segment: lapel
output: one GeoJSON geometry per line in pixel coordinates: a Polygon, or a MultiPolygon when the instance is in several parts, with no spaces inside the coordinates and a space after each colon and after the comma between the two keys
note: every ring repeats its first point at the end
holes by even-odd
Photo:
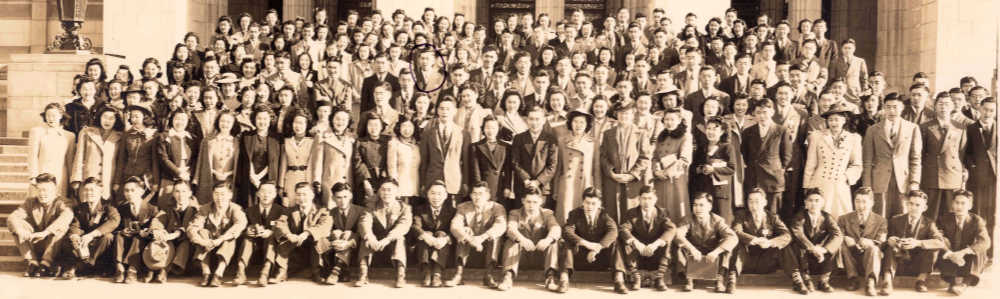
{"type": "MultiPolygon", "coordinates": [[[[775,132],[779,125],[773,122],[769,127],[765,137],[764,135],[760,140],[761,144],[758,153],[758,158],[762,158],[767,151],[767,146],[775,134],[775,132]]],[[[756,129],[757,135],[759,135],[760,130],[759,123],[756,129]]]]}
{"type": "Polygon", "coordinates": [[[114,152],[112,151],[108,151],[109,147],[117,143],[119,135],[114,133],[110,134],[107,140],[102,140],[99,131],[97,132],[89,133],[87,134],[88,138],[92,140],[96,144],[98,149],[102,152],[114,152]]]}
{"type": "Polygon", "coordinates": [[[939,148],[942,149],[944,148],[944,144],[945,138],[942,137],[940,132],[941,128],[940,123],[936,120],[932,121],[928,126],[929,131],[930,130],[933,137],[939,141],[939,148]]]}
{"type": "Polygon", "coordinates": [[[36,221],[35,225],[41,227],[46,223],[47,212],[42,204],[36,200],[35,208],[32,210],[33,220],[36,221]]]}
{"type": "MultiPolygon", "coordinates": [[[[223,207],[222,215],[217,218],[215,218],[215,213],[210,212],[209,215],[208,219],[210,223],[214,225],[215,228],[221,228],[224,222],[225,222],[224,219],[226,219],[228,215],[229,210],[228,212],[229,207],[228,206],[224,208],[223,207]]],[[[139,214],[142,214],[142,209],[140,206],[139,214]]],[[[136,216],[136,220],[138,220],[139,216],[137,214],[136,216]]]]}
{"type": "Polygon", "coordinates": [[[346,157],[350,156],[351,151],[350,149],[354,141],[345,136],[337,137],[336,134],[330,133],[332,135],[328,138],[324,138],[324,142],[325,142],[338,151],[346,157]]]}
{"type": "MultiPolygon", "coordinates": [[[[893,143],[889,140],[888,135],[886,131],[886,122],[880,121],[873,125],[869,130],[874,130],[874,132],[877,132],[876,137],[881,141],[885,142],[886,145],[890,147],[890,149],[894,148],[893,143]]],[[[899,134],[897,131],[897,135],[899,134]]]]}

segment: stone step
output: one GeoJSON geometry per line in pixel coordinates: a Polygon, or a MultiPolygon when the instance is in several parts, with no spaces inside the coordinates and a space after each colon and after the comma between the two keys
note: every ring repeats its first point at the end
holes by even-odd
{"type": "MultiPolygon", "coordinates": [[[[8,213],[8,214],[12,212],[19,207],[24,200],[24,198],[16,199],[8,199],[0,197],[0,213],[8,213]]],[[[12,194],[10,193],[5,193],[0,190],[0,195],[7,194],[12,194]]],[[[3,222],[0,226],[6,227],[6,222],[3,222]]],[[[26,191],[24,195],[25,197],[27,192],[26,191]]]]}
{"type": "Polygon", "coordinates": [[[13,233],[9,231],[6,227],[6,222],[4,222],[2,227],[0,227],[0,240],[13,240],[13,233]]]}
{"type": "Polygon", "coordinates": [[[23,272],[26,266],[22,258],[18,256],[0,256],[0,271],[13,272],[23,272]]]}
{"type": "Polygon", "coordinates": [[[25,155],[29,152],[30,148],[28,146],[22,145],[0,145],[0,154],[25,154],[25,155]]]}
{"type": "Polygon", "coordinates": [[[6,222],[9,215],[9,213],[0,213],[0,228],[5,228],[6,226],[6,222]]]}
{"type": "Polygon", "coordinates": [[[27,155],[25,154],[0,154],[0,163],[27,163],[27,155]]]}
{"type": "Polygon", "coordinates": [[[27,172],[9,172],[7,173],[0,173],[0,183],[25,183],[29,181],[29,176],[27,172]]]}
{"type": "Polygon", "coordinates": [[[28,138],[16,137],[0,137],[0,145],[8,145],[27,146],[28,144],[28,138]]]}
{"type": "Polygon", "coordinates": [[[17,173],[26,173],[28,170],[28,165],[26,161],[21,163],[0,163],[0,173],[8,173],[12,172],[17,173]]]}
{"type": "Polygon", "coordinates": [[[15,244],[13,240],[0,240],[0,256],[14,256],[16,257],[20,255],[15,244]]]}

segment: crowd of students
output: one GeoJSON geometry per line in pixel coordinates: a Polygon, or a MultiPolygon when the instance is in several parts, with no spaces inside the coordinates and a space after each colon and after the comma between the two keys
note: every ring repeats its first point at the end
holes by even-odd
{"type": "Polygon", "coordinates": [[[973,77],[962,78],[958,87],[932,94],[926,74],[917,73],[907,91],[886,92],[885,76],[854,55],[855,41],[826,39],[826,20],[801,20],[796,27],[760,16],[752,28],[731,9],[703,26],[693,13],[675,26],[659,7],[649,16],[622,9],[604,20],[586,20],[580,9],[553,25],[548,15],[517,14],[480,26],[458,14],[440,17],[429,7],[416,20],[397,10],[386,20],[378,10],[364,17],[351,10],[346,20],[329,20],[322,8],[311,19],[280,20],[273,9],[260,20],[248,14],[221,18],[205,49],[198,34],[187,33],[162,71],[158,59],[146,58],[137,76],[125,65],[109,73],[100,59],[92,60],[75,80],[74,100],[44,106],[41,125],[29,131],[29,168],[33,195],[6,219],[27,266],[25,276],[113,275],[114,282],[165,282],[169,274],[201,273],[201,286],[221,286],[226,269],[235,268],[234,286],[246,283],[248,266],[261,264],[257,285],[282,283],[296,265],[318,283],[337,284],[356,274],[355,285],[367,285],[370,266],[386,265],[397,270],[396,287],[404,287],[407,266],[421,267],[424,287],[460,286],[466,265],[488,269],[483,284],[503,290],[510,289],[521,265],[545,271],[545,288],[566,293],[573,270],[608,271],[618,293],[643,287],[642,269],[655,273],[647,286],[666,291],[668,279],[690,292],[694,279],[716,280],[715,291],[733,293],[740,273],[771,273],[781,268],[798,292],[831,291],[830,272],[842,263],[853,291],[863,287],[868,295],[892,293],[894,275],[917,275],[916,291],[927,292],[927,276],[936,268],[958,295],[990,264],[996,197],[996,101],[973,77]],[[444,270],[453,267],[456,273],[445,281],[444,270]]]}

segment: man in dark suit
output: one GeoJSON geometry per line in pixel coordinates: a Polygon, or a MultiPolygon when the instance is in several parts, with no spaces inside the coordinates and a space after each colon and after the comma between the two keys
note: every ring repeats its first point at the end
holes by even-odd
{"type": "Polygon", "coordinates": [[[64,271],[62,277],[66,279],[76,279],[76,269],[99,271],[100,269],[95,268],[99,259],[103,259],[104,254],[114,239],[112,231],[119,226],[120,218],[117,209],[101,200],[102,187],[99,179],[91,177],[84,180],[81,184],[79,200],[79,204],[73,208],[73,219],[69,227],[63,246],[66,251],[63,255],[67,261],[67,267],[64,271]]]}
{"type": "Polygon", "coordinates": [[[938,259],[938,251],[945,248],[945,239],[935,222],[924,215],[924,212],[927,208],[927,195],[918,190],[912,190],[906,196],[907,213],[894,216],[888,222],[888,236],[885,248],[885,258],[883,262],[883,284],[879,294],[885,296],[891,294],[893,290],[893,278],[897,275],[917,275],[915,286],[917,292],[927,292],[926,281],[938,259]]]}
{"type": "Polygon", "coordinates": [[[798,44],[796,41],[789,39],[790,28],[790,24],[786,21],[783,20],[777,24],[775,28],[775,35],[774,40],[776,52],[774,59],[780,63],[787,63],[797,58],[798,56],[798,44]]]}
{"type": "MultiPolygon", "coordinates": [[[[740,241],[734,251],[729,273],[729,280],[735,282],[738,275],[745,273],[756,274],[768,274],[773,273],[780,267],[787,273],[792,273],[790,266],[797,263],[787,246],[792,241],[792,237],[787,227],[776,214],[768,212],[766,208],[767,200],[765,191],[760,188],[752,188],[747,196],[747,210],[743,213],[737,213],[732,226],[740,241]]],[[[735,289],[735,284],[730,289],[735,289]]]]}
{"type": "Polygon", "coordinates": [[[294,258],[304,265],[305,260],[309,260],[308,266],[304,272],[310,273],[315,282],[322,282],[326,279],[320,275],[320,253],[328,240],[333,221],[327,209],[318,207],[315,203],[315,191],[308,182],[298,182],[295,187],[295,205],[287,208],[274,225],[275,235],[273,239],[276,254],[274,263],[277,268],[277,274],[267,282],[271,284],[283,283],[287,278],[287,271],[290,260],[294,258]]]}
{"type": "Polygon", "coordinates": [[[411,233],[416,240],[417,260],[424,274],[423,281],[423,287],[439,287],[443,286],[442,273],[451,259],[451,254],[454,243],[451,236],[450,227],[455,214],[455,208],[444,204],[448,195],[443,181],[436,181],[431,184],[427,192],[428,205],[418,206],[414,211],[414,218],[411,233]]]}
{"type": "Polygon", "coordinates": [[[270,124],[273,117],[273,111],[266,105],[258,105],[254,109],[251,118],[257,129],[242,136],[237,173],[239,182],[238,195],[234,202],[248,208],[257,206],[256,195],[259,186],[266,180],[278,180],[279,165],[282,147],[282,143],[275,132],[270,132],[270,124]]]}
{"type": "Polygon", "coordinates": [[[980,276],[988,264],[988,252],[991,240],[986,227],[986,221],[978,215],[969,212],[974,200],[972,192],[964,190],[955,191],[955,195],[951,203],[951,212],[940,217],[937,222],[945,238],[945,247],[938,266],[943,280],[949,283],[949,292],[958,295],[962,294],[967,285],[976,286],[979,282],[980,276]]]}
{"type": "Polygon", "coordinates": [[[739,241],[735,233],[721,216],[711,213],[712,207],[712,196],[704,192],[693,195],[692,212],[690,216],[684,218],[677,228],[676,240],[678,250],[676,254],[677,264],[677,272],[682,278],[684,284],[683,291],[691,291],[694,287],[692,278],[687,276],[687,267],[690,262],[705,262],[717,264],[718,270],[716,277],[716,292],[722,292],[731,293],[736,281],[726,280],[732,276],[728,275],[730,263],[731,253],[739,241]]]}
{"type": "Polygon", "coordinates": [[[816,188],[806,191],[805,210],[797,214],[792,222],[791,229],[794,241],[789,249],[793,251],[796,263],[791,274],[795,290],[803,295],[816,290],[810,275],[820,275],[820,284],[818,289],[828,293],[834,291],[829,282],[830,275],[835,265],[835,258],[843,241],[843,234],[832,215],[822,210],[826,201],[816,188]]]}
{"type": "Polygon", "coordinates": [[[852,291],[859,289],[864,283],[866,295],[873,297],[876,293],[876,283],[879,278],[883,259],[882,244],[886,241],[888,228],[886,220],[882,216],[872,212],[873,200],[873,191],[867,187],[863,187],[856,191],[854,202],[855,211],[839,216],[838,223],[844,234],[844,239],[841,252],[849,283],[847,290],[852,291]]]}
{"type": "Polygon", "coordinates": [[[922,160],[921,190],[928,195],[928,202],[927,217],[935,221],[947,208],[942,209],[952,200],[955,191],[964,188],[963,183],[968,173],[964,168],[962,163],[966,152],[967,138],[962,126],[953,121],[952,114],[954,107],[951,96],[938,97],[935,103],[935,118],[920,125],[921,135],[923,143],[922,160]]]}
{"type": "Polygon", "coordinates": [[[367,111],[374,107],[374,88],[382,83],[388,82],[392,87],[393,93],[398,93],[400,89],[398,78],[389,73],[390,65],[387,54],[383,53],[376,56],[374,60],[374,74],[364,79],[361,88],[361,96],[360,111],[367,111]]]}
{"type": "MultiPolygon", "coordinates": [[[[149,227],[158,210],[156,206],[143,198],[143,195],[149,191],[141,178],[133,176],[125,180],[122,188],[125,201],[117,207],[121,220],[115,238],[115,249],[116,273],[114,281],[127,283],[136,282],[140,271],[146,271],[142,281],[147,282],[152,281],[153,275],[145,266],[142,260],[142,253],[149,241],[148,237],[150,233],[149,227]]],[[[211,271],[202,271],[207,274],[211,271]]]]}
{"type": "Polygon", "coordinates": [[[154,241],[165,241],[172,250],[173,254],[170,258],[170,263],[165,270],[159,273],[157,280],[162,283],[166,283],[167,272],[176,275],[183,275],[189,263],[193,247],[185,232],[187,225],[191,222],[198,210],[194,205],[198,200],[194,198],[190,183],[181,181],[175,183],[170,201],[165,208],[158,213],[150,225],[154,241]]]}
{"type": "Polygon", "coordinates": [[[967,144],[964,163],[969,172],[969,179],[966,187],[975,194],[974,210],[975,214],[985,218],[991,236],[995,222],[997,173],[996,168],[997,152],[996,101],[992,96],[983,100],[979,106],[980,116],[979,121],[969,126],[966,131],[967,144]]]}
{"type": "Polygon", "coordinates": [[[535,70],[532,75],[532,87],[534,92],[528,95],[524,95],[520,111],[522,115],[527,115],[530,108],[536,106],[543,107],[547,102],[547,96],[550,90],[549,89],[551,82],[551,78],[548,72],[541,70],[535,70]]]}
{"type": "Polygon", "coordinates": [[[911,86],[909,90],[910,95],[905,108],[901,113],[902,118],[919,126],[926,122],[935,119],[935,114],[927,105],[927,103],[931,98],[929,87],[926,85],[918,83],[911,86]]]}
{"type": "Polygon", "coordinates": [[[529,187],[535,187],[542,191],[545,207],[554,207],[554,202],[550,202],[548,198],[552,190],[552,180],[558,168],[558,144],[552,133],[544,130],[546,121],[545,112],[541,106],[534,106],[529,108],[527,116],[528,130],[515,136],[511,149],[511,161],[514,172],[513,190],[516,198],[522,198],[529,187]]]}
{"type": "Polygon", "coordinates": [[[463,169],[461,165],[462,156],[466,149],[465,140],[462,129],[453,122],[453,117],[456,110],[456,102],[448,98],[437,103],[437,119],[427,127],[421,130],[420,147],[421,161],[420,165],[421,181],[423,182],[422,191],[429,187],[429,183],[438,180],[443,180],[446,184],[447,190],[454,206],[455,197],[465,189],[463,178],[463,169]]]}
{"type": "Polygon", "coordinates": [[[569,286],[569,278],[573,271],[580,270],[592,270],[605,271],[610,267],[614,275],[614,290],[619,293],[627,293],[624,278],[625,267],[615,241],[619,236],[617,224],[602,208],[600,191],[592,186],[584,189],[582,206],[571,211],[565,223],[563,231],[563,238],[565,245],[562,249],[561,267],[559,292],[565,293],[569,286]]]}
{"type": "Polygon", "coordinates": [[[774,104],[769,100],[764,100],[752,110],[758,123],[747,128],[742,132],[741,152],[747,167],[744,180],[745,190],[755,187],[759,187],[765,190],[767,194],[769,211],[788,219],[791,214],[792,204],[784,202],[782,194],[785,189],[785,175],[786,167],[793,157],[791,139],[786,137],[786,127],[773,123],[773,116],[774,104]]]}
{"type": "Polygon", "coordinates": [[[671,243],[676,237],[676,228],[669,218],[665,210],[656,206],[657,198],[654,187],[650,185],[643,185],[639,191],[639,205],[628,210],[623,216],[620,226],[620,240],[622,248],[622,254],[627,271],[632,274],[630,279],[629,290],[638,290],[641,286],[642,277],[638,269],[655,270],[656,274],[655,286],[660,292],[668,289],[663,276],[667,275],[670,262],[670,253],[671,243]]]}
{"type": "Polygon", "coordinates": [[[254,253],[262,253],[264,261],[258,281],[258,285],[267,286],[271,268],[275,261],[276,253],[273,240],[276,233],[273,225],[285,212],[285,207],[275,202],[277,191],[274,181],[269,181],[262,182],[256,193],[256,206],[246,208],[247,222],[247,228],[237,243],[239,244],[238,253],[239,260],[236,275],[232,283],[238,286],[247,281],[245,270],[254,253]]]}
{"type": "Polygon", "coordinates": [[[752,78],[749,73],[752,63],[752,56],[745,54],[740,54],[735,61],[735,70],[734,74],[723,79],[720,83],[718,88],[732,97],[736,96],[738,94],[749,94],[749,86],[752,81],[752,78]]]}
{"type": "Polygon", "coordinates": [[[507,229],[506,212],[500,204],[491,200],[490,190],[485,182],[478,182],[471,187],[471,201],[464,202],[458,205],[450,227],[451,233],[455,238],[456,271],[454,276],[444,284],[449,287],[454,287],[463,283],[463,272],[471,255],[475,254],[483,256],[486,272],[483,278],[484,287],[494,288],[497,284],[493,277],[493,273],[497,268],[499,260],[500,241],[507,229]]]}
{"type": "Polygon", "coordinates": [[[320,265],[321,273],[329,273],[324,282],[329,285],[333,285],[347,278],[348,268],[357,249],[360,245],[360,231],[358,225],[359,220],[364,212],[364,208],[352,203],[353,194],[348,183],[335,183],[331,189],[332,200],[323,207],[328,209],[333,220],[328,241],[320,244],[330,245],[326,247],[321,246],[318,251],[321,257],[320,265]]]}
{"type": "Polygon", "coordinates": [[[715,88],[715,84],[717,81],[717,75],[714,67],[706,65],[700,68],[698,81],[699,87],[698,91],[693,92],[685,97],[683,104],[684,109],[693,112],[693,117],[692,122],[697,123],[701,123],[704,118],[703,105],[706,100],[710,98],[714,98],[719,101],[721,112],[718,114],[722,115],[730,112],[730,95],[715,88]]]}

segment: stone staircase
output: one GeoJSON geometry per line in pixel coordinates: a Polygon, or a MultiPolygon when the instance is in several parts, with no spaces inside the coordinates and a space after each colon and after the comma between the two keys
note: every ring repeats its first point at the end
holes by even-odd
{"type": "MultiPolygon", "coordinates": [[[[2,137],[0,141],[0,271],[20,271],[24,265],[13,240],[13,236],[7,228],[7,218],[26,198],[28,191],[27,157],[28,149],[26,138],[10,138],[2,137]]],[[[0,89],[0,96],[4,95],[0,89]]]]}

